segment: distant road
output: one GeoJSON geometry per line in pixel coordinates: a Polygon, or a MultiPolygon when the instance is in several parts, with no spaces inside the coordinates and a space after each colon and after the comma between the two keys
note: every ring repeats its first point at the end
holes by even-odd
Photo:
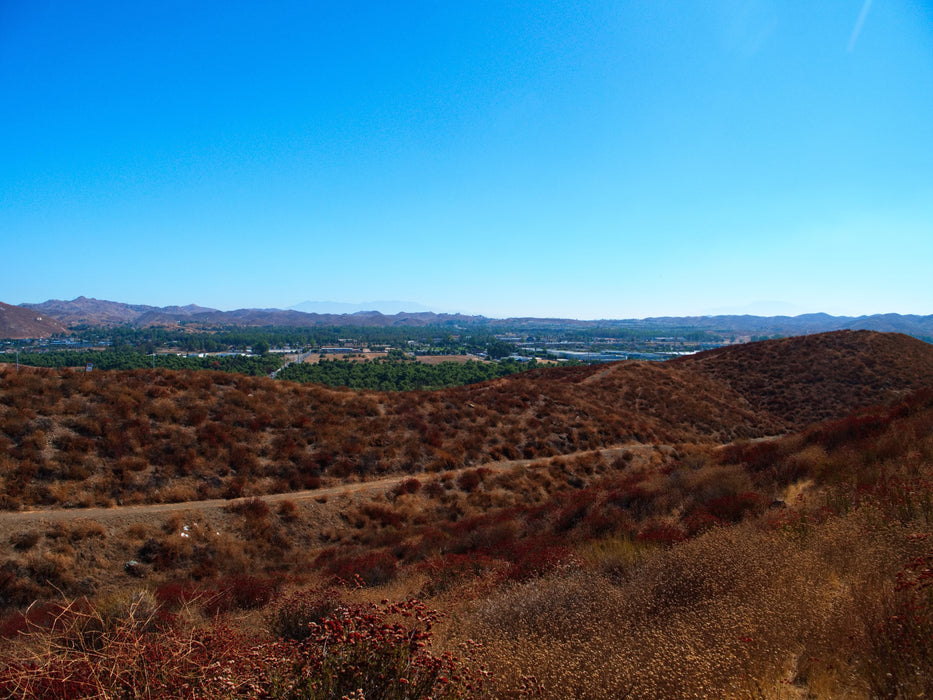
{"type": "Polygon", "coordinates": [[[303,353],[299,353],[294,359],[290,360],[285,360],[280,368],[276,370],[269,375],[272,378],[276,378],[279,373],[288,366],[293,363],[299,363],[303,362],[306,358],[315,353],[311,351],[303,353]]]}

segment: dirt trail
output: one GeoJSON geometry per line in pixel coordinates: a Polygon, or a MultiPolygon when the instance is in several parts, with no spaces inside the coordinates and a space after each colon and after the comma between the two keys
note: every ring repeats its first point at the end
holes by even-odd
{"type": "MultiPolygon", "coordinates": [[[[18,511],[0,512],[0,530],[30,522],[45,521],[58,522],[82,519],[96,520],[103,523],[111,520],[143,519],[152,514],[191,511],[207,512],[222,509],[239,499],[212,499],[199,501],[88,508],[46,508],[18,511]]],[[[391,476],[364,482],[342,484],[319,489],[263,495],[257,497],[271,505],[287,500],[298,501],[355,494],[383,492],[412,477],[421,478],[438,476],[434,474],[397,474],[391,476]]],[[[579,455],[600,452],[604,458],[611,459],[625,452],[631,452],[641,456],[659,449],[671,449],[660,446],[633,443],[592,450],[586,450],[558,456],[562,458],[573,458],[579,455]]],[[[544,464],[551,458],[496,461],[447,471],[455,474],[472,469],[483,468],[498,471],[540,463],[544,464]]]]}

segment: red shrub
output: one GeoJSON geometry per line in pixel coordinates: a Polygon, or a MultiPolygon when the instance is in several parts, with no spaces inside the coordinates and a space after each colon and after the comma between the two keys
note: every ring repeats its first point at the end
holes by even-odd
{"type": "Polygon", "coordinates": [[[705,508],[716,518],[724,522],[736,523],[742,520],[747,512],[759,514],[764,510],[766,503],[765,499],[757,493],[751,492],[737,494],[727,494],[711,500],[705,504],[705,508]]]}
{"type": "Polygon", "coordinates": [[[681,529],[671,525],[662,523],[648,526],[638,534],[636,539],[641,542],[668,546],[687,539],[687,534],[681,529]]]}
{"type": "Polygon", "coordinates": [[[530,538],[521,541],[515,542],[508,549],[510,564],[506,575],[510,580],[521,581],[543,575],[561,566],[574,561],[575,557],[573,550],[548,538],[530,538]]]}
{"type": "Polygon", "coordinates": [[[368,585],[381,585],[386,583],[394,577],[397,571],[397,563],[395,558],[386,552],[371,551],[360,554],[341,554],[334,548],[321,553],[316,560],[316,564],[321,565],[336,581],[341,582],[353,581],[357,577],[368,585]]]}
{"type": "Polygon", "coordinates": [[[0,638],[10,639],[30,630],[38,629],[49,629],[65,609],[62,604],[51,602],[41,602],[30,606],[25,612],[15,612],[0,619],[0,638]]]}
{"type": "Polygon", "coordinates": [[[155,593],[156,600],[168,609],[175,610],[186,606],[196,601],[204,596],[204,591],[191,582],[172,581],[161,584],[156,588],[155,593]]]}
{"type": "Polygon", "coordinates": [[[781,459],[783,452],[781,444],[773,439],[747,443],[734,443],[723,448],[720,454],[720,462],[726,464],[742,464],[754,472],[761,472],[773,466],[781,459]]]}
{"type": "Polygon", "coordinates": [[[457,479],[457,483],[460,489],[466,492],[472,492],[483,482],[484,478],[490,470],[483,468],[462,471],[457,479]]]}
{"type": "Polygon", "coordinates": [[[214,615],[235,610],[249,610],[259,608],[267,604],[272,598],[278,587],[277,579],[262,578],[246,575],[236,575],[216,582],[213,594],[206,597],[203,607],[206,613],[214,615]]]}
{"type": "Polygon", "coordinates": [[[418,492],[422,486],[420,481],[416,478],[410,478],[403,481],[393,488],[392,493],[396,496],[407,494],[413,494],[418,492]]]}
{"type": "Polygon", "coordinates": [[[830,451],[843,445],[879,435],[889,426],[891,417],[877,414],[859,414],[849,416],[841,420],[824,423],[809,433],[807,437],[810,442],[820,444],[830,451]]]}

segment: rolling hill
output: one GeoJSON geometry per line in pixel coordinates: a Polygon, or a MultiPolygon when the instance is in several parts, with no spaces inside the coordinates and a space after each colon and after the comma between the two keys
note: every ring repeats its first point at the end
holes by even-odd
{"type": "Polygon", "coordinates": [[[390,393],[328,389],[261,378],[201,372],[143,371],[85,373],[47,370],[0,374],[0,437],[5,448],[0,474],[6,479],[5,507],[44,504],[105,505],[113,501],[158,502],[288,491],[337,480],[468,467],[502,459],[541,458],[630,443],[716,443],[783,433],[817,420],[841,417],[860,407],[887,401],[907,391],[933,386],[933,347],[906,336],[865,332],[843,332],[735,346],[666,363],[626,362],[595,366],[538,369],[500,380],[439,391],[390,393]]]}
{"type": "Polygon", "coordinates": [[[0,516],[0,694],[11,697],[147,695],[156,677],[162,697],[319,696],[292,692],[339,677],[343,695],[367,682],[367,698],[391,686],[400,698],[432,668],[431,684],[464,692],[437,697],[724,697],[924,697],[933,692],[933,584],[933,507],[933,347],[900,334],[846,331],[729,347],[664,363],[635,362],[535,370],[482,384],[430,392],[360,392],[211,372],[0,370],[0,481],[6,512],[0,516]]]}
{"type": "Polygon", "coordinates": [[[899,395],[926,386],[933,386],[933,345],[906,335],[865,331],[839,331],[829,333],[766,341],[712,350],[672,360],[670,364],[728,384],[753,407],[787,423],[789,427],[800,428],[809,423],[832,418],[840,418],[861,407],[894,399],[899,395]]]}
{"type": "Polygon", "coordinates": [[[18,306],[14,306],[0,302],[0,338],[18,339],[27,338],[45,338],[56,334],[68,332],[66,326],[58,319],[30,309],[18,306]]]}

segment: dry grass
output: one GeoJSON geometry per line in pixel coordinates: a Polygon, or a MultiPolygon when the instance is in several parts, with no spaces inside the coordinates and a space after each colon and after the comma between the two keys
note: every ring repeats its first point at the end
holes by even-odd
{"type": "MultiPolygon", "coordinates": [[[[0,398],[3,482],[17,498],[132,498],[136,488],[217,490],[239,496],[222,510],[177,512],[154,521],[24,521],[1,540],[0,595],[8,655],[0,677],[4,693],[41,695],[34,683],[84,677],[86,696],[170,694],[188,682],[210,696],[256,693],[255,663],[279,672],[280,651],[255,638],[261,619],[276,610],[276,592],[363,578],[369,585],[347,597],[347,621],[365,611],[381,639],[390,639],[398,610],[379,601],[418,595],[445,612],[432,653],[479,641],[472,663],[488,665],[494,697],[767,697],[922,697],[933,694],[933,392],[925,392],[774,440],[743,440],[715,450],[708,436],[744,434],[750,409],[705,404],[690,390],[716,383],[689,383],[686,371],[631,364],[522,377],[459,390],[399,397],[324,391],[225,376],[221,382],[190,374],[190,389],[166,374],[149,386],[126,374],[126,387],[50,372],[9,384],[0,398]],[[253,496],[277,485],[290,464],[301,474],[358,476],[397,468],[433,468],[383,493],[352,493],[271,505],[253,496]],[[696,435],[703,425],[703,443],[562,455],[551,452],[615,441],[622,433],[696,435]],[[70,480],[56,470],[84,465],[75,455],[91,445],[103,449],[88,475],[70,480]],[[537,455],[515,468],[483,469],[471,461],[526,453],[537,455]],[[193,668],[228,669],[242,663],[246,673],[195,677],[193,668]],[[114,408],[81,413],[90,396],[115,400],[114,408]],[[149,432],[132,422],[151,404],[149,432]],[[314,421],[291,409],[311,400],[314,421]],[[134,444],[163,460],[140,462],[134,444]],[[113,425],[129,435],[123,455],[113,425]],[[599,407],[610,386],[617,405],[599,407]],[[214,617],[242,630],[219,632],[214,617]],[[129,653],[147,656],[137,667],[126,662],[129,653]],[[27,627],[37,634],[28,641],[15,635],[27,627]]],[[[335,673],[349,679],[366,664],[351,647],[335,673]]],[[[400,673],[389,653],[382,668],[400,673]]]]}
{"type": "Polygon", "coordinates": [[[484,657],[503,697],[516,697],[532,675],[545,697],[646,697],[650,698],[811,696],[820,697],[869,696],[865,667],[870,656],[862,638],[867,620],[883,613],[884,599],[874,587],[910,555],[906,531],[875,534],[861,514],[822,526],[803,542],[793,534],[763,530],[751,524],[718,529],[667,550],[644,553],[623,545],[588,550],[602,567],[608,555],[613,569],[624,573],[611,578],[586,570],[537,580],[509,588],[477,604],[464,619],[458,634],[484,640],[484,657]],[[621,553],[625,566],[616,566],[621,553]]]}

